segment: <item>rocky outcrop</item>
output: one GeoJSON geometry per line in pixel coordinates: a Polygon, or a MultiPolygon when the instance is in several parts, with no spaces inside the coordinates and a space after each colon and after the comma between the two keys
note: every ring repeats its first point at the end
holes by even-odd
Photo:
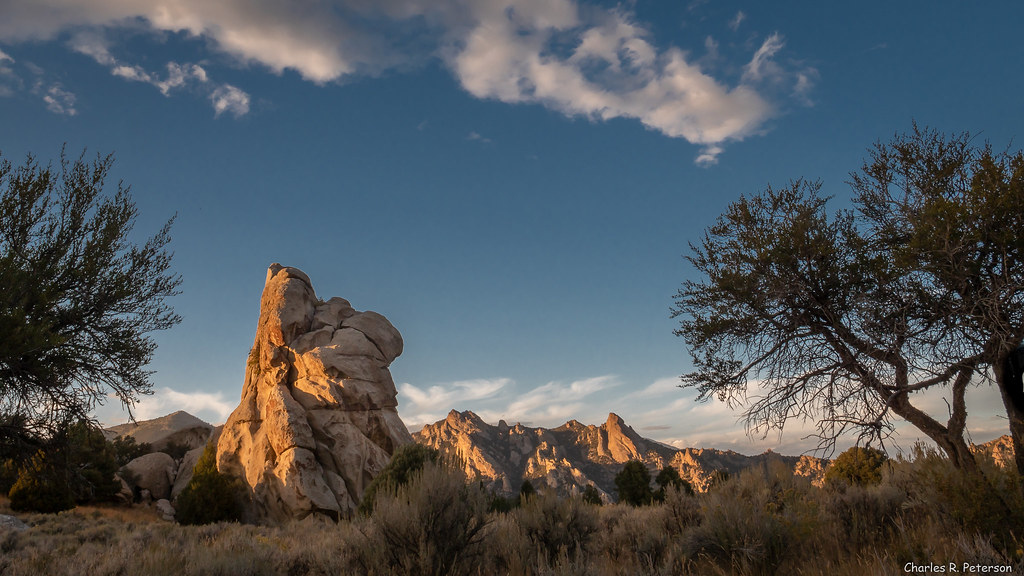
{"type": "Polygon", "coordinates": [[[268,270],[256,335],[248,362],[240,404],[228,419],[218,442],[217,463],[219,471],[241,478],[250,490],[252,520],[278,523],[316,513],[336,518],[354,511],[367,485],[388,461],[395,448],[413,440],[397,414],[397,392],[388,368],[403,349],[402,337],[386,318],[374,312],[357,312],[345,299],[318,300],[308,277],[299,270],[274,264],[268,270]]]}
{"type": "Polygon", "coordinates": [[[170,495],[171,500],[176,500],[179,494],[187,487],[193,476],[194,469],[200,457],[205,449],[205,447],[200,447],[189,451],[184,456],[178,466],[177,472],[173,483],[170,495]]]}
{"type": "Polygon", "coordinates": [[[991,458],[996,465],[1003,468],[1015,467],[1015,453],[1011,436],[1005,435],[988,442],[978,445],[972,445],[973,451],[991,458]]]}
{"type": "Polygon", "coordinates": [[[162,452],[154,452],[134,459],[123,467],[121,473],[129,483],[133,485],[137,494],[147,490],[153,499],[164,499],[169,498],[178,467],[172,457],[162,452]]]}
{"type": "Polygon", "coordinates": [[[666,465],[674,468],[699,491],[707,490],[720,470],[732,474],[747,467],[778,459],[801,475],[820,481],[825,461],[808,456],[794,457],[782,456],[769,452],[756,456],[747,456],[734,452],[709,449],[678,449],[640,436],[613,412],[601,426],[585,425],[573,419],[556,429],[534,428],[521,425],[510,426],[502,420],[496,425],[487,424],[474,413],[452,411],[444,420],[426,426],[414,435],[415,441],[458,457],[464,463],[467,474],[480,477],[491,490],[514,494],[527,478],[538,489],[548,488],[565,495],[578,492],[588,485],[594,485],[606,500],[615,500],[614,479],[628,460],[640,460],[646,464],[653,476],[666,465]]]}

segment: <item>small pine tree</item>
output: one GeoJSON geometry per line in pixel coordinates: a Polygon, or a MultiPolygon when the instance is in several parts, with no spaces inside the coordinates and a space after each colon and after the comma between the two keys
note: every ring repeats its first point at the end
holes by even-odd
{"type": "Polygon", "coordinates": [[[654,499],[660,502],[664,501],[667,492],[671,487],[692,495],[694,492],[691,484],[680,476],[677,470],[669,466],[664,466],[655,479],[655,482],[659,485],[659,489],[654,495],[654,499]]]}
{"type": "Polygon", "coordinates": [[[599,506],[603,505],[603,501],[599,492],[593,484],[588,484],[584,489],[582,493],[582,500],[586,503],[599,506]]]}
{"type": "Polygon", "coordinates": [[[650,504],[653,499],[653,492],[650,485],[651,480],[649,471],[643,462],[636,460],[630,460],[615,478],[619,501],[636,506],[650,504]]]}
{"type": "Polygon", "coordinates": [[[532,497],[536,495],[537,491],[529,479],[524,479],[521,485],[519,492],[519,500],[520,504],[524,503],[532,497]]]}
{"type": "Polygon", "coordinates": [[[74,508],[74,500],[66,469],[55,464],[45,451],[40,450],[22,467],[16,481],[9,492],[11,510],[53,513],[74,508]]]}
{"type": "Polygon", "coordinates": [[[176,505],[176,518],[179,523],[189,525],[207,524],[225,521],[239,521],[242,513],[242,489],[238,480],[218,471],[216,465],[216,444],[210,443],[206,447],[196,464],[190,482],[177,498],[176,505]]]}
{"type": "Polygon", "coordinates": [[[826,471],[825,476],[826,482],[831,485],[842,483],[861,486],[878,484],[882,477],[882,467],[888,459],[884,452],[875,448],[854,446],[840,454],[826,471]]]}

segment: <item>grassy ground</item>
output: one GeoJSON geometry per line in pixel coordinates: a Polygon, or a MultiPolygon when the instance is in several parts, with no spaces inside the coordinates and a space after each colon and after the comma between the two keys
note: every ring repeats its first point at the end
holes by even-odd
{"type": "MultiPolygon", "coordinates": [[[[1009,471],[986,466],[988,489],[976,479],[965,478],[935,454],[920,454],[913,462],[894,462],[879,485],[864,487],[837,485],[819,489],[779,468],[768,466],[737,475],[705,494],[671,493],[664,503],[645,507],[587,505],[580,500],[538,495],[508,514],[487,512],[489,498],[457,472],[429,467],[406,489],[379,497],[373,516],[335,523],[310,518],[279,527],[220,524],[190,528],[163,521],[152,508],[83,507],[56,515],[19,515],[31,528],[25,531],[0,533],[0,575],[158,575],[453,574],[551,575],[804,574],[840,575],[934,573],[955,563],[959,573],[987,565],[999,573],[1024,573],[1024,507],[1019,478],[1009,471]]],[[[5,501],[0,500],[0,513],[10,514],[5,501]]]]}

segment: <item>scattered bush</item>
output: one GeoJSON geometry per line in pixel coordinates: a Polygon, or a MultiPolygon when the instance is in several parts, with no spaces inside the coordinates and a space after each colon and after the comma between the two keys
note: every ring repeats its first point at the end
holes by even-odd
{"type": "Polygon", "coordinates": [[[240,481],[218,471],[216,465],[216,444],[210,443],[206,447],[197,462],[191,480],[184,490],[180,493],[176,502],[175,517],[179,523],[187,525],[196,525],[227,521],[240,521],[242,513],[244,492],[240,481]]]}
{"type": "Polygon", "coordinates": [[[604,502],[597,488],[593,484],[589,484],[583,489],[581,497],[583,502],[594,505],[601,506],[604,502]]]}
{"type": "Polygon", "coordinates": [[[483,531],[487,524],[487,496],[477,483],[469,483],[463,471],[426,461],[420,470],[411,473],[404,483],[386,483],[376,494],[365,531],[368,542],[363,555],[364,573],[373,572],[387,574],[402,574],[411,576],[476,574],[475,568],[483,551],[483,531]]]}
{"type": "MultiPolygon", "coordinates": [[[[991,493],[984,492],[940,455],[922,449],[912,460],[898,459],[885,467],[879,485],[819,489],[775,461],[737,474],[707,493],[691,494],[668,485],[663,502],[637,508],[628,504],[586,505],[581,498],[558,499],[553,493],[537,494],[522,507],[503,514],[485,512],[489,496],[480,483],[458,470],[429,462],[402,485],[378,491],[374,513],[335,523],[312,517],[280,527],[251,526],[232,523],[185,527],[158,521],[151,508],[108,507],[23,516],[31,529],[0,535],[0,575],[145,574],[164,576],[364,574],[368,576],[445,574],[463,576],[487,574],[553,576],[557,575],[652,576],[794,574],[820,575],[901,574],[907,563],[974,563],[1024,573],[1024,543],[1013,526],[1024,516],[1016,473],[981,461],[991,493]]],[[[0,498],[0,514],[7,502],[0,498]]]]}
{"type": "Polygon", "coordinates": [[[374,503],[378,492],[384,490],[393,490],[408,483],[413,476],[424,467],[426,463],[438,463],[440,459],[440,453],[436,450],[417,443],[412,443],[398,448],[394,452],[390,461],[368,486],[358,507],[358,512],[363,515],[368,515],[372,512],[374,503]]]}
{"type": "Polygon", "coordinates": [[[515,512],[514,518],[523,533],[537,550],[543,552],[549,565],[554,564],[555,560],[561,556],[568,558],[575,558],[582,555],[593,534],[598,530],[597,515],[593,508],[576,498],[560,498],[551,491],[525,500],[520,509],[515,512]]]}
{"type": "Polygon", "coordinates": [[[869,447],[854,446],[840,454],[827,469],[825,475],[826,482],[833,485],[840,483],[859,486],[874,485],[878,484],[882,478],[882,469],[888,458],[883,451],[869,447]]]}

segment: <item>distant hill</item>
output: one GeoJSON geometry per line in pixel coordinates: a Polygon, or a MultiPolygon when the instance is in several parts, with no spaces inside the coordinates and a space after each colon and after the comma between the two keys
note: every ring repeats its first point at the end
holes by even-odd
{"type": "Polygon", "coordinates": [[[155,419],[123,424],[104,429],[105,436],[112,439],[121,436],[129,436],[134,438],[137,443],[150,443],[154,451],[165,451],[170,445],[186,446],[190,449],[205,445],[214,429],[212,425],[184,411],[179,411],[155,419]]]}
{"type": "Polygon", "coordinates": [[[798,473],[819,482],[829,461],[807,456],[781,456],[770,451],[756,456],[746,456],[735,452],[710,449],[679,449],[642,437],[613,412],[601,426],[587,425],[571,420],[555,429],[526,427],[521,424],[510,426],[504,421],[492,426],[471,411],[459,412],[452,410],[445,419],[426,426],[414,435],[415,441],[462,459],[468,474],[478,476],[493,490],[515,494],[526,478],[537,488],[549,487],[561,493],[578,492],[590,483],[611,499],[615,493],[614,477],[628,460],[642,460],[654,474],[665,466],[673,467],[700,492],[707,489],[717,469],[734,474],[749,466],[764,465],[771,460],[780,461],[798,473]]]}

